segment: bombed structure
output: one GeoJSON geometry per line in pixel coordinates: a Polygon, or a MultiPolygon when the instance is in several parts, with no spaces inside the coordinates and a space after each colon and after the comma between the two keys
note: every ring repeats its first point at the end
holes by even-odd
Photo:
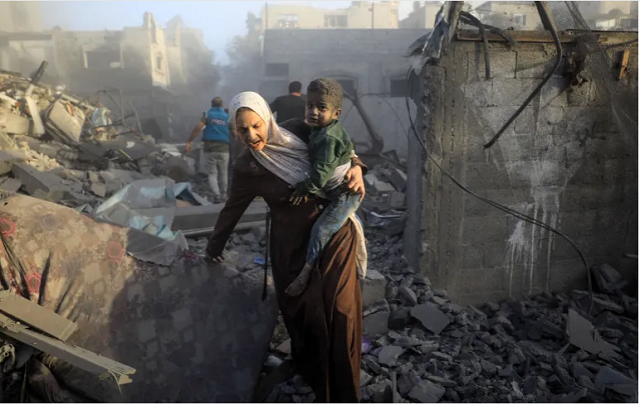
{"type": "MultiPolygon", "coordinates": [[[[362,333],[359,390],[361,402],[634,402],[638,401],[637,153],[638,47],[636,7],[626,2],[486,2],[472,9],[464,2],[416,2],[406,19],[399,19],[397,2],[355,2],[347,9],[320,12],[311,6],[268,5],[251,25],[260,40],[260,74],[247,80],[269,102],[286,91],[287,83],[332,76],[346,91],[341,119],[365,165],[366,195],[358,212],[367,239],[368,271],[362,281],[362,333]]],[[[178,16],[161,29],[151,13],[145,13],[142,27],[126,27],[121,31],[43,31],[38,19],[8,24],[0,38],[0,393],[6,401],[80,402],[313,402],[317,395],[293,365],[294,343],[279,313],[269,254],[271,232],[268,202],[258,197],[248,205],[227,243],[224,262],[212,264],[204,250],[225,204],[213,204],[202,150],[187,151],[183,142],[214,94],[216,75],[200,31],[187,27],[178,16]]],[[[0,11],[21,11],[11,3],[0,3],[0,11]]]]}

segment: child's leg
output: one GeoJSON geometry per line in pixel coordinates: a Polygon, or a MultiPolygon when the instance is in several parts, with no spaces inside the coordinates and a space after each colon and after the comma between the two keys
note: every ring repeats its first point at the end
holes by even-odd
{"type": "Polygon", "coordinates": [[[315,266],[318,258],[330,240],[339,230],[346,221],[350,215],[356,211],[360,205],[360,195],[342,194],[326,208],[316,221],[312,230],[307,253],[306,263],[298,277],[290,285],[285,292],[290,295],[299,295],[306,288],[311,272],[315,266]]]}
{"type": "Polygon", "coordinates": [[[336,200],[332,201],[328,207],[324,210],[313,226],[309,243],[306,261],[307,264],[315,265],[318,258],[333,236],[337,233],[347,220],[349,216],[356,212],[360,205],[360,195],[353,195],[345,193],[340,195],[336,200]]]}

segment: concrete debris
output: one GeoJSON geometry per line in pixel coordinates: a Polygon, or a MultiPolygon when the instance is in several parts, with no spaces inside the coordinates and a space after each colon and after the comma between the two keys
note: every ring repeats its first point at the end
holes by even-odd
{"type": "Polygon", "coordinates": [[[400,192],[404,193],[406,189],[407,176],[405,172],[404,172],[396,168],[392,170],[389,177],[389,180],[396,190],[400,192]]]}
{"type": "Polygon", "coordinates": [[[0,179],[0,189],[11,192],[18,192],[18,191],[22,185],[22,184],[19,180],[11,178],[5,178],[7,177],[0,179]]]}
{"type": "Polygon", "coordinates": [[[431,304],[423,304],[416,307],[411,310],[411,315],[415,318],[419,320],[426,329],[437,335],[441,333],[444,328],[450,323],[449,317],[443,312],[431,304]]]}

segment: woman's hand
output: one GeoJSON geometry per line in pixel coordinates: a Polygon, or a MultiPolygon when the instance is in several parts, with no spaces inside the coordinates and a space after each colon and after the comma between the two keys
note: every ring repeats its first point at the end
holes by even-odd
{"type": "Polygon", "coordinates": [[[360,200],[361,202],[365,195],[365,186],[363,181],[362,170],[361,166],[352,166],[346,174],[345,179],[349,192],[353,194],[361,194],[360,200]]]}
{"type": "Polygon", "coordinates": [[[205,261],[209,263],[210,264],[217,263],[221,263],[225,261],[225,258],[222,253],[216,255],[216,252],[212,252],[211,249],[213,247],[208,244],[206,248],[206,252],[205,261]]]}

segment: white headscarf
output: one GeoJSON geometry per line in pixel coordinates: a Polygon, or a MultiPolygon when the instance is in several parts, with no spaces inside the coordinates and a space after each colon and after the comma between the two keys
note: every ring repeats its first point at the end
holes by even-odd
{"type": "Polygon", "coordinates": [[[279,127],[276,123],[270,108],[266,101],[258,94],[254,92],[244,92],[237,95],[232,99],[229,109],[231,119],[235,120],[237,111],[241,108],[249,108],[261,117],[268,127],[268,138],[263,149],[258,151],[249,148],[254,157],[266,168],[289,184],[294,185],[307,179],[312,168],[309,160],[307,144],[284,128],[279,127]]]}
{"type": "MultiPolygon", "coordinates": [[[[249,148],[256,160],[268,170],[289,184],[294,185],[307,179],[311,170],[311,166],[308,154],[307,144],[287,130],[277,125],[268,103],[258,94],[254,92],[244,92],[235,96],[229,105],[230,119],[236,120],[236,113],[241,108],[249,108],[261,117],[268,127],[268,138],[262,150],[258,151],[249,148]]],[[[356,232],[357,252],[356,252],[358,272],[360,278],[364,279],[367,268],[367,259],[366,242],[363,227],[358,217],[354,214],[349,219],[353,222],[356,232]]],[[[328,184],[329,187],[341,183],[352,163],[348,163],[338,167],[328,184]]]]}

